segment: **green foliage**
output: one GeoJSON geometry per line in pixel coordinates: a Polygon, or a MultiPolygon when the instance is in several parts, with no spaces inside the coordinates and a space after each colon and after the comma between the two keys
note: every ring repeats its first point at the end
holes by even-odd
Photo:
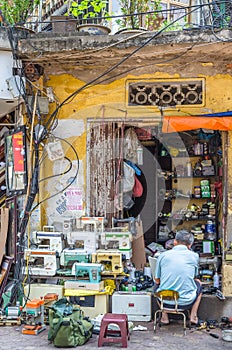
{"type": "MultiPolygon", "coordinates": [[[[107,12],[107,8],[108,0],[82,0],[82,1],[78,3],[78,1],[72,1],[70,9],[70,13],[73,17],[77,18],[80,16],[84,19],[93,18],[97,19],[99,17],[108,17],[109,13],[107,12]]],[[[108,19],[103,20],[107,22],[108,19]]],[[[102,22],[101,19],[100,22],[102,22]]]]}
{"type": "Polygon", "coordinates": [[[184,23],[180,24],[179,22],[174,22],[176,23],[171,24],[172,21],[164,20],[162,24],[161,29],[164,28],[166,28],[165,32],[166,31],[179,31],[184,29],[182,28],[186,28],[188,27],[187,20],[185,17],[184,23]]]}
{"type": "Polygon", "coordinates": [[[28,18],[39,3],[39,0],[1,0],[0,10],[2,11],[3,21],[6,25],[24,25],[28,18]]]}
{"type": "Polygon", "coordinates": [[[149,12],[156,11],[162,9],[160,4],[161,0],[119,0],[119,3],[121,11],[124,16],[123,18],[116,21],[119,26],[119,29],[126,28],[138,28],[142,27],[147,29],[152,30],[157,26],[157,18],[160,16],[156,13],[146,13],[149,12]],[[135,15],[136,13],[140,13],[140,15],[135,15]]]}

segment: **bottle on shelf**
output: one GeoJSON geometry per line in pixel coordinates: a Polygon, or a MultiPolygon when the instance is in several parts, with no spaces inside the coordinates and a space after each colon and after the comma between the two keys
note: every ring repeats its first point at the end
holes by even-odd
{"type": "Polygon", "coordinates": [[[201,144],[199,142],[195,141],[194,146],[194,155],[201,155],[202,154],[201,151],[201,144]]]}
{"type": "Polygon", "coordinates": [[[209,240],[214,241],[216,237],[216,226],[214,221],[212,220],[208,220],[205,226],[205,239],[209,240]]]}
{"type": "Polygon", "coordinates": [[[190,176],[188,177],[192,176],[192,167],[191,162],[187,162],[186,167],[187,176],[190,176]]]}
{"type": "Polygon", "coordinates": [[[220,157],[220,160],[219,160],[217,165],[218,169],[218,176],[222,177],[223,173],[222,163],[222,159],[220,157]]]}
{"type": "Polygon", "coordinates": [[[219,288],[219,275],[217,271],[215,271],[213,278],[213,285],[215,288],[219,288]]]}

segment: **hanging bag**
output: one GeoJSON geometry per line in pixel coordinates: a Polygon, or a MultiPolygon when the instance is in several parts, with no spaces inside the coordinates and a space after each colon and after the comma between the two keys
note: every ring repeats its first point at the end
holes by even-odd
{"type": "Polygon", "coordinates": [[[137,177],[138,176],[134,175],[135,181],[135,183],[133,189],[133,194],[132,192],[133,197],[141,197],[143,193],[143,187],[141,183],[137,177]]]}

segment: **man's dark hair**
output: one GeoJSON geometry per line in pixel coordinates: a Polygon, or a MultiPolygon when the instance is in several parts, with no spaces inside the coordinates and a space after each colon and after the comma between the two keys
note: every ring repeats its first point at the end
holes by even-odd
{"type": "Polygon", "coordinates": [[[186,230],[179,230],[181,231],[177,231],[176,234],[175,239],[178,243],[186,245],[192,245],[194,241],[194,237],[193,234],[186,230]]]}

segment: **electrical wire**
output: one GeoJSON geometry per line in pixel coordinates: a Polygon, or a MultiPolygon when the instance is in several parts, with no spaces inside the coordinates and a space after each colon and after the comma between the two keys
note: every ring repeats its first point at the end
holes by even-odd
{"type": "MultiPolygon", "coordinates": [[[[77,152],[71,144],[70,145],[74,151],[75,154],[78,161],[78,168],[74,177],[67,187],[66,187],[57,193],[45,199],[40,202],[32,209],[35,197],[38,191],[38,187],[39,159],[39,146],[42,141],[47,138],[51,130],[55,127],[55,123],[57,123],[57,114],[60,109],[66,104],[70,102],[81,92],[88,87],[101,83],[106,80],[99,80],[106,76],[147,45],[155,38],[160,35],[164,31],[182,18],[186,17],[186,14],[184,14],[154,34],[141,45],[134,50],[128,55],[119,62],[107,70],[102,74],[84,85],[73,93],[68,96],[55,110],[51,115],[48,121],[45,123],[44,128],[40,136],[36,140],[35,131],[33,131],[34,135],[34,149],[33,153],[34,157],[34,170],[32,176],[30,189],[28,193],[28,196],[23,218],[22,219],[19,226],[19,236],[17,254],[17,260],[15,266],[14,279],[16,282],[15,287],[20,283],[23,274],[22,269],[24,262],[23,258],[24,246],[25,241],[24,238],[24,233],[26,229],[29,218],[32,212],[43,202],[63,192],[74,182],[77,177],[79,169],[79,160],[77,152]]],[[[15,47],[13,47],[12,32],[13,31],[9,31],[10,43],[11,41],[13,55],[15,55],[15,47]]],[[[196,5],[193,10],[188,13],[189,14],[204,6],[200,5],[196,5]]],[[[11,300],[15,297],[17,291],[17,287],[12,293],[11,300]]],[[[24,97],[26,97],[26,92],[24,89],[24,97]]],[[[21,92],[21,85],[19,89],[21,92]]],[[[111,80],[112,78],[106,78],[111,80]]]]}
{"type": "Polygon", "coordinates": [[[56,178],[54,177],[62,176],[66,174],[70,171],[71,171],[72,167],[72,162],[69,158],[65,157],[63,158],[66,159],[69,163],[69,168],[65,171],[59,174],[52,175],[47,177],[40,180],[39,179],[39,183],[40,183],[49,179],[56,178]]]}
{"type": "MultiPolygon", "coordinates": [[[[46,124],[45,129],[52,125],[54,119],[59,109],[64,105],[71,102],[73,98],[75,98],[77,94],[78,94],[90,86],[93,86],[99,83],[98,81],[121,65],[127,60],[134,55],[144,47],[148,45],[151,41],[157,37],[168,28],[181,19],[187,16],[184,14],[173,21],[163,28],[156,32],[141,45],[133,50],[133,51],[126,56],[117,63],[110,68],[108,69],[99,76],[93,79],[75,91],[66,98],[61,103],[55,110],[51,115],[50,119],[46,124]]],[[[193,12],[202,7],[202,5],[200,5],[190,11],[189,14],[193,12]]]]}
{"type": "Polygon", "coordinates": [[[77,167],[76,172],[69,184],[62,189],[56,193],[48,197],[47,197],[39,202],[31,211],[32,212],[40,205],[44,202],[52,198],[53,198],[61,193],[62,193],[69,187],[74,183],[78,175],[79,171],[79,159],[77,151],[75,149],[71,143],[66,140],[61,138],[57,136],[54,137],[61,140],[62,140],[68,144],[72,149],[75,155],[77,162],[77,167]]]}

